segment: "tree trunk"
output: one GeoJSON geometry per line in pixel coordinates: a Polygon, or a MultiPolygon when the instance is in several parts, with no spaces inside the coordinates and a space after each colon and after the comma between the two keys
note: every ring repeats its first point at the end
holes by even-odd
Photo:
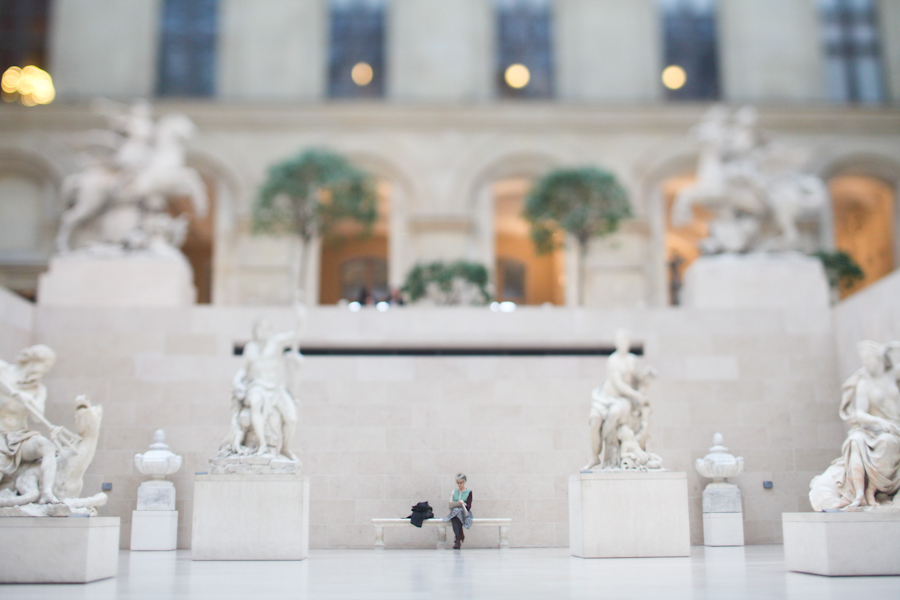
{"type": "Polygon", "coordinates": [[[296,249],[300,256],[295,256],[296,272],[296,277],[293,288],[293,302],[300,302],[305,304],[310,300],[306,298],[306,292],[310,249],[312,244],[312,240],[305,237],[300,237],[300,243],[296,249]]]}
{"type": "Polygon", "coordinates": [[[588,242],[585,240],[579,240],[578,243],[579,250],[578,269],[578,302],[580,306],[585,306],[586,302],[586,284],[587,270],[586,259],[588,247],[588,242]]]}

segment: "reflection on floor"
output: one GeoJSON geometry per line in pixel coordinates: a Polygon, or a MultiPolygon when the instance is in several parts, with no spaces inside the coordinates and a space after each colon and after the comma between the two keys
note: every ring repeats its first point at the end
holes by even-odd
{"type": "Polygon", "coordinates": [[[308,560],[300,562],[191,562],[189,551],[167,552],[121,552],[118,578],[85,585],[0,585],[0,596],[5,600],[30,599],[160,599],[261,600],[270,598],[407,600],[434,599],[521,599],[538,598],[596,600],[600,598],[707,599],[799,599],[900,598],[900,577],[852,578],[831,578],[785,572],[782,546],[751,546],[743,548],[692,548],[691,558],[586,560],[570,557],[567,549],[536,549],[439,551],[435,550],[313,550],[308,560]]]}

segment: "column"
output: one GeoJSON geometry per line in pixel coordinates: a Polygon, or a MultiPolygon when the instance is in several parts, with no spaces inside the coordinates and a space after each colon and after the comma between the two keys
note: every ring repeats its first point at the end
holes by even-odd
{"type": "Polygon", "coordinates": [[[56,0],[53,5],[48,43],[49,47],[49,69],[58,95],[63,98],[87,98],[102,97],[126,99],[151,96],[154,91],[156,75],[156,58],[162,5],[161,0],[124,1],[118,0],[56,0]]]}
{"type": "Polygon", "coordinates": [[[808,102],[826,99],[824,72],[824,50],[821,32],[821,20],[815,0],[719,0],[719,47],[721,80],[724,99],[737,102],[786,101],[808,102]]]}
{"type": "Polygon", "coordinates": [[[886,80],[887,91],[889,102],[900,103],[900,4],[895,0],[879,0],[879,14],[883,66],[886,80]]]}
{"type": "Polygon", "coordinates": [[[557,0],[555,4],[555,21],[554,40],[556,56],[558,97],[563,100],[586,101],[646,101],[660,99],[662,91],[659,79],[662,57],[662,38],[660,17],[655,0],[557,0]]]}
{"type": "Polygon", "coordinates": [[[445,103],[486,100],[494,96],[493,73],[495,67],[494,46],[494,18],[493,3],[488,0],[391,0],[387,10],[387,96],[393,100],[440,102],[445,103]]]}
{"type": "Polygon", "coordinates": [[[328,14],[328,0],[267,0],[264,4],[254,0],[220,0],[218,96],[224,99],[307,100],[318,99],[324,95],[327,60],[328,14]]]}

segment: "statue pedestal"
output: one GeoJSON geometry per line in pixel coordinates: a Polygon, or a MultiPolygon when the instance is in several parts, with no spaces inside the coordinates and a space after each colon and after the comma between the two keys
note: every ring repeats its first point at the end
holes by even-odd
{"type": "Polygon", "coordinates": [[[743,520],[741,494],[736,485],[714,483],[709,485],[704,489],[702,497],[704,545],[709,546],[744,546],[743,520]]]}
{"type": "Polygon", "coordinates": [[[869,512],[831,513],[786,513],[782,514],[785,562],[788,570],[798,572],[830,576],[861,576],[900,575],[900,510],[882,510],[869,512]]]}
{"type": "Polygon", "coordinates": [[[309,517],[309,478],[298,474],[196,474],[194,480],[192,560],[302,560],[308,557],[309,517]]]}
{"type": "Polygon", "coordinates": [[[569,509],[570,551],[573,556],[585,558],[644,557],[664,557],[689,556],[690,543],[687,481],[685,472],[655,471],[647,472],[607,471],[603,472],[583,472],[569,477],[569,509]]]}
{"type": "Polygon", "coordinates": [[[147,254],[114,257],[94,256],[78,253],[70,255],[56,256],[50,260],[49,271],[40,276],[37,297],[38,304],[45,306],[82,307],[174,307],[194,304],[196,297],[191,266],[183,256],[159,257],[147,254]]]}
{"type": "Polygon", "coordinates": [[[0,547],[3,551],[0,561],[0,583],[86,583],[115,576],[118,566],[120,519],[116,517],[55,518],[51,517],[0,517],[0,547]]]}
{"type": "Polygon", "coordinates": [[[178,511],[146,510],[132,511],[132,524],[130,549],[134,551],[171,551],[177,549],[178,511]]]}
{"type": "Polygon", "coordinates": [[[830,304],[830,295],[828,283],[820,260],[797,253],[766,254],[759,253],[744,255],[726,254],[702,257],[693,262],[685,272],[684,284],[681,290],[681,305],[690,308],[715,309],[754,308],[828,308],[830,304]]]}

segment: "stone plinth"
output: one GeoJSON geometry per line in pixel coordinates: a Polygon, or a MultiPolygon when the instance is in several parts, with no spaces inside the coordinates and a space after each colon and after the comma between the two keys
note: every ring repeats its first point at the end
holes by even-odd
{"type": "Polygon", "coordinates": [[[130,549],[134,551],[169,551],[177,549],[178,511],[146,510],[137,510],[132,512],[131,544],[130,549]]]}
{"type": "Polygon", "coordinates": [[[298,474],[196,474],[194,482],[192,560],[302,560],[308,556],[309,515],[309,478],[298,474]]]}
{"type": "Polygon", "coordinates": [[[0,562],[0,583],[85,583],[116,576],[118,564],[120,519],[116,517],[75,517],[65,518],[43,517],[0,517],[0,546],[3,550],[0,562]]]}
{"type": "Polygon", "coordinates": [[[830,576],[857,576],[900,575],[900,510],[885,510],[868,512],[804,513],[786,513],[782,515],[785,562],[788,570],[799,572],[830,576]]]}
{"type": "Polygon", "coordinates": [[[168,481],[156,480],[144,481],[138,488],[137,501],[137,511],[174,511],[176,507],[176,491],[173,483],[168,481]]]}
{"type": "Polygon", "coordinates": [[[702,501],[704,536],[704,546],[744,546],[743,520],[741,494],[739,489],[736,485],[724,483],[712,483],[705,488],[702,495],[702,501]]]}
{"type": "Polygon", "coordinates": [[[191,267],[184,257],[157,257],[150,255],[134,255],[115,257],[96,257],[78,253],[51,258],[48,271],[40,276],[37,299],[40,305],[66,307],[125,307],[165,307],[188,306],[194,304],[196,295],[191,267]]]}
{"type": "Polygon", "coordinates": [[[688,499],[686,473],[665,471],[634,472],[624,471],[584,472],[569,477],[569,509],[570,551],[573,556],[588,558],[689,556],[690,545],[688,499]]]}
{"type": "Polygon", "coordinates": [[[685,273],[684,284],[681,291],[681,304],[686,307],[708,309],[762,308],[829,308],[829,286],[820,260],[796,253],[761,254],[737,255],[726,254],[702,257],[693,262],[685,273]]]}

